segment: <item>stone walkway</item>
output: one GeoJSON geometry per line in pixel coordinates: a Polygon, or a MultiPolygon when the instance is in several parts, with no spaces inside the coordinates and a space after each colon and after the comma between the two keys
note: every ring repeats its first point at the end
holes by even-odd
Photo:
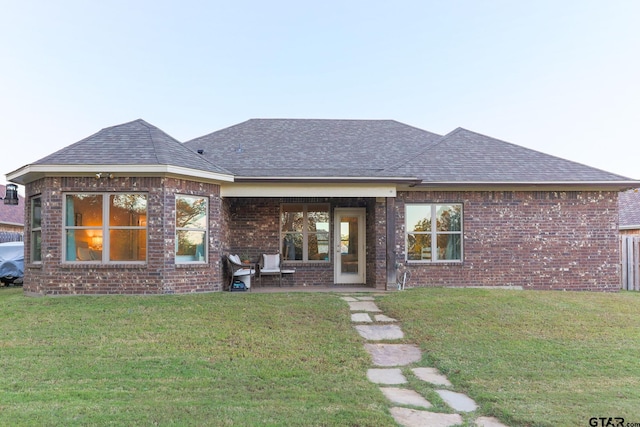
{"type": "Polygon", "coordinates": [[[479,407],[470,397],[456,391],[445,375],[430,367],[416,367],[409,370],[418,379],[432,384],[435,392],[454,413],[445,413],[429,411],[434,406],[421,395],[407,386],[408,381],[404,374],[402,368],[420,361],[423,357],[420,349],[414,344],[392,343],[403,339],[404,335],[396,320],[384,315],[375,303],[374,296],[346,296],[340,297],[350,305],[351,319],[357,332],[367,341],[365,348],[372,358],[373,367],[367,371],[367,377],[370,381],[379,385],[381,391],[392,404],[390,411],[397,423],[406,427],[443,427],[461,425],[464,421],[461,414],[469,414],[465,418],[474,420],[476,427],[507,427],[494,417],[474,417],[474,413],[479,407]]]}

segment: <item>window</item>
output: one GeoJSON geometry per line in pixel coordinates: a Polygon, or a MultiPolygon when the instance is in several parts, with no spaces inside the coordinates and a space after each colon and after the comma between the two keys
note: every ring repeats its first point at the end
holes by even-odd
{"type": "Polygon", "coordinates": [[[407,261],[440,262],[462,261],[462,204],[408,204],[405,209],[407,261]]]}
{"type": "Polygon", "coordinates": [[[308,261],[329,261],[329,206],[325,204],[286,204],[281,207],[281,234],[283,259],[287,260],[308,261]]]}
{"type": "Polygon", "coordinates": [[[31,208],[30,206],[31,214],[31,239],[30,246],[31,262],[42,262],[42,233],[41,229],[42,217],[42,212],[41,197],[36,197],[31,199],[31,208]]]}
{"type": "Polygon", "coordinates": [[[199,197],[179,195],[176,198],[176,263],[182,263],[197,262],[204,263],[207,259],[207,239],[208,213],[207,199],[203,197],[199,197]]]}
{"type": "Polygon", "coordinates": [[[147,195],[131,193],[86,193],[82,194],[65,194],[64,219],[65,230],[64,249],[64,260],[71,262],[90,262],[97,263],[120,262],[146,262],[147,246],[147,195]]]}

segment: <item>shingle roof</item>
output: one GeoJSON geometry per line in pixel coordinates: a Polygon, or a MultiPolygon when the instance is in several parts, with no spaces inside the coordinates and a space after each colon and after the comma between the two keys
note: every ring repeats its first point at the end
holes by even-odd
{"type": "MultiPolygon", "coordinates": [[[[19,200],[18,205],[5,205],[3,200],[0,201],[0,223],[11,224],[15,224],[24,225],[24,197],[19,194],[17,199],[19,200]]],[[[6,186],[0,184],[0,197],[6,197],[6,186]]]]}
{"type": "Polygon", "coordinates": [[[460,128],[442,136],[391,120],[253,119],[184,143],[193,150],[203,149],[205,157],[214,163],[223,165],[237,176],[248,177],[394,177],[416,178],[425,183],[506,183],[609,182],[630,181],[624,177],[519,146],[460,128]]]}
{"type": "Polygon", "coordinates": [[[384,170],[402,157],[416,155],[439,140],[441,136],[391,120],[329,120],[307,119],[252,119],[186,142],[185,145],[195,151],[202,149],[206,158],[214,163],[222,165],[238,176],[252,177],[265,176],[290,177],[365,177],[388,176],[384,170]]]}
{"type": "Polygon", "coordinates": [[[634,189],[619,193],[618,203],[619,207],[619,228],[629,227],[640,228],[640,189],[634,189]]]}
{"type": "Polygon", "coordinates": [[[139,119],[134,121],[103,129],[95,134],[62,149],[35,162],[36,165],[82,165],[86,164],[97,165],[169,165],[229,175],[228,171],[211,163],[188,148],[161,130],[143,120],[139,119]]]}
{"type": "MultiPolygon", "coordinates": [[[[256,119],[251,120],[217,131],[182,144],[159,129],[142,120],[138,120],[104,129],[95,134],[37,161],[34,165],[54,166],[95,165],[130,165],[134,172],[136,165],[167,165],[232,176],[237,180],[283,179],[358,180],[409,180],[416,184],[505,184],[509,185],[574,183],[582,185],[605,184],[621,189],[638,186],[639,182],[611,173],[529,149],[460,128],[442,136],[391,120],[256,119]]],[[[20,169],[13,174],[12,179],[24,179],[20,169]]]]}
{"type": "Polygon", "coordinates": [[[529,149],[464,129],[458,128],[440,139],[437,144],[431,146],[420,155],[406,158],[394,167],[387,170],[389,172],[396,170],[414,175],[425,182],[494,182],[507,183],[582,182],[625,181],[630,179],[618,175],[529,149]]]}

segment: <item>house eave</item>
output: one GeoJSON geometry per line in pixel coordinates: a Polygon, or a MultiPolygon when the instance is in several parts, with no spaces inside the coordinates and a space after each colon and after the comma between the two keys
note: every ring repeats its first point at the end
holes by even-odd
{"type": "Polygon", "coordinates": [[[640,230],[640,224],[635,224],[637,225],[629,225],[619,226],[619,230],[640,230]]]}
{"type": "Polygon", "coordinates": [[[17,223],[4,221],[0,221],[0,225],[6,226],[17,227],[24,227],[24,224],[22,223],[17,223]]]}
{"type": "Polygon", "coordinates": [[[395,183],[338,182],[245,182],[223,183],[220,187],[220,197],[256,198],[273,197],[347,197],[351,198],[364,197],[395,197],[397,193],[395,183]]]}
{"type": "Polygon", "coordinates": [[[414,184],[420,182],[414,177],[388,177],[366,176],[359,177],[355,176],[270,176],[235,176],[234,182],[243,183],[249,183],[253,182],[258,183],[385,183],[414,184]]]}
{"type": "Polygon", "coordinates": [[[206,181],[217,182],[233,182],[234,177],[231,175],[171,165],[111,165],[93,164],[71,165],[43,165],[31,164],[6,174],[7,181],[19,184],[24,185],[42,178],[52,176],[94,176],[97,174],[111,174],[115,177],[134,176],[173,176],[206,181]]]}
{"type": "Polygon", "coordinates": [[[521,181],[523,182],[507,181],[477,181],[455,182],[448,181],[436,182],[427,182],[423,181],[415,185],[410,186],[410,189],[417,190],[423,190],[427,189],[432,191],[440,189],[450,191],[455,189],[462,190],[468,189],[475,190],[485,190],[498,189],[503,190],[538,191],[542,190],[583,191],[587,190],[598,191],[622,191],[640,186],[640,181],[634,181],[630,180],[628,181],[521,181]]]}

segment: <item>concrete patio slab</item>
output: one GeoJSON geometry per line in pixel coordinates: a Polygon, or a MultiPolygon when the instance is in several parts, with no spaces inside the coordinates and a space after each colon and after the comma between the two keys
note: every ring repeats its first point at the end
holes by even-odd
{"type": "Polygon", "coordinates": [[[407,382],[406,377],[402,374],[401,369],[397,368],[383,369],[374,369],[376,368],[367,370],[367,378],[372,382],[378,384],[393,385],[404,384],[407,382]]]}
{"type": "Polygon", "coordinates": [[[503,424],[497,419],[493,417],[478,417],[475,422],[478,427],[508,427],[504,424],[503,424]]]}
{"type": "Polygon", "coordinates": [[[415,368],[411,371],[420,379],[424,381],[435,385],[446,386],[450,386],[452,385],[445,375],[441,374],[436,368],[415,368]]]}
{"type": "Polygon", "coordinates": [[[383,314],[378,314],[374,315],[375,322],[397,322],[397,320],[393,318],[387,316],[383,314]]]}
{"type": "Polygon", "coordinates": [[[380,389],[387,398],[387,399],[396,404],[401,405],[411,405],[416,407],[429,408],[433,405],[414,390],[394,387],[381,387],[380,389]]]}
{"type": "Polygon", "coordinates": [[[373,321],[372,320],[368,313],[355,313],[351,314],[351,321],[355,323],[370,323],[373,321]]]}
{"type": "Polygon", "coordinates": [[[396,422],[402,426],[407,427],[422,427],[426,426],[433,427],[448,427],[462,424],[462,417],[458,414],[450,414],[436,413],[405,408],[397,407],[392,407],[390,411],[396,422]]]}
{"type": "Polygon", "coordinates": [[[447,390],[435,390],[445,403],[455,410],[461,412],[470,412],[475,411],[478,407],[476,403],[470,398],[464,394],[451,391],[447,390]]]}
{"type": "Polygon", "coordinates": [[[376,312],[380,312],[381,310],[377,307],[375,303],[371,301],[357,301],[353,302],[348,302],[351,311],[355,311],[376,312]]]}
{"type": "Polygon", "coordinates": [[[401,339],[405,336],[399,326],[395,325],[356,325],[355,327],[359,334],[364,338],[371,341],[394,340],[401,339]]]}
{"type": "Polygon", "coordinates": [[[420,350],[417,346],[409,344],[365,344],[365,348],[372,357],[374,365],[379,366],[404,366],[418,361],[422,358],[422,354],[420,350]]]}

